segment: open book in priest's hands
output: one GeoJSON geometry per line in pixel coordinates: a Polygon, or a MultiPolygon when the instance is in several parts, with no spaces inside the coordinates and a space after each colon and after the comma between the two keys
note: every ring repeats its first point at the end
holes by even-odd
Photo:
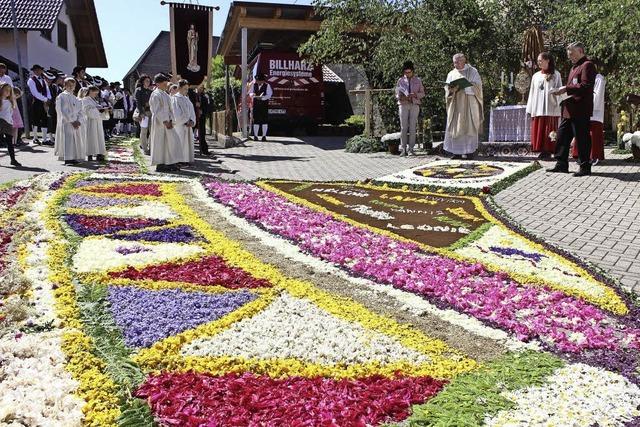
{"type": "Polygon", "coordinates": [[[468,87],[472,87],[473,85],[469,80],[464,77],[460,76],[459,78],[456,78],[450,82],[444,84],[450,87],[452,87],[457,86],[459,90],[462,90],[468,87]]]}

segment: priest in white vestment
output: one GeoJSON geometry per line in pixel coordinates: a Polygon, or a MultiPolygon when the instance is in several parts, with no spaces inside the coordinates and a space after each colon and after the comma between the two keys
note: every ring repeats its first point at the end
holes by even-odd
{"type": "Polygon", "coordinates": [[[96,160],[103,161],[106,154],[106,150],[102,116],[102,107],[97,100],[100,94],[100,90],[95,86],[91,86],[80,90],[79,97],[81,99],[86,123],[85,128],[86,153],[90,162],[96,155],[96,160]],[[81,95],[86,89],[86,95],[81,95]]]}
{"type": "Polygon", "coordinates": [[[86,156],[84,136],[85,131],[82,127],[82,123],[84,119],[83,114],[82,103],[73,93],[76,83],[73,78],[67,78],[64,82],[64,91],[56,98],[56,104],[57,124],[54,154],[58,156],[59,160],[64,160],[64,164],[76,164],[86,156]]]}
{"type": "Polygon", "coordinates": [[[447,118],[444,145],[444,149],[458,157],[466,158],[477,150],[479,142],[479,135],[482,129],[483,120],[483,100],[482,81],[477,69],[466,63],[466,58],[463,54],[459,53],[453,56],[454,69],[447,76],[445,90],[447,113],[447,118]],[[463,77],[473,85],[462,89],[450,83],[463,77]]]}
{"type": "Polygon", "coordinates": [[[551,136],[557,132],[561,113],[559,98],[552,93],[563,85],[560,73],[555,67],[554,57],[548,52],[539,53],[537,61],[540,71],[536,72],[532,77],[526,111],[531,117],[531,140],[532,152],[539,153],[539,159],[549,158],[556,151],[555,137],[551,136]]]}
{"type": "Polygon", "coordinates": [[[187,96],[189,85],[188,80],[179,80],[177,93],[172,96],[172,108],[174,120],[174,127],[180,139],[181,155],[180,163],[194,163],[194,154],[193,133],[192,129],[195,124],[196,120],[195,110],[191,101],[187,96]]]}
{"type": "Polygon", "coordinates": [[[173,125],[173,117],[171,109],[171,98],[166,91],[169,83],[168,77],[163,74],[158,74],[153,78],[157,88],[152,92],[149,102],[152,115],[152,120],[150,140],[152,164],[156,166],[156,171],[174,171],[179,170],[178,164],[181,158],[180,142],[179,137],[173,125]]]}

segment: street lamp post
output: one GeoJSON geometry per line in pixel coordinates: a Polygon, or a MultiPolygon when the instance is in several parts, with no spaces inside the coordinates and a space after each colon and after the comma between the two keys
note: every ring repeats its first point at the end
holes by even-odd
{"type": "Polygon", "coordinates": [[[25,134],[28,135],[30,127],[29,124],[29,115],[27,103],[26,88],[25,80],[24,79],[21,54],[18,37],[18,30],[16,8],[15,0],[11,0],[10,4],[11,8],[13,28],[13,33],[16,52],[17,56],[18,72],[20,80],[20,83],[23,94],[21,98],[22,102],[25,134]]]}

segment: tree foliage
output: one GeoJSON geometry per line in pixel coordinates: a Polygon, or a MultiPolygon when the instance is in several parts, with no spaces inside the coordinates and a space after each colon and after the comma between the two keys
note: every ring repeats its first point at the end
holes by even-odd
{"type": "Polygon", "coordinates": [[[412,60],[416,66],[416,71],[423,79],[428,92],[425,102],[427,114],[435,117],[435,127],[443,127],[445,117],[442,83],[452,66],[452,55],[458,52],[465,53],[470,63],[478,68],[484,80],[485,99],[488,103],[500,89],[500,74],[503,69],[517,71],[520,63],[521,35],[524,29],[542,19],[550,0],[488,0],[481,2],[474,0],[460,0],[456,2],[445,0],[418,1],[414,0],[317,0],[315,6],[324,19],[321,30],[310,38],[300,49],[300,53],[317,62],[328,63],[333,62],[362,64],[372,88],[393,87],[401,72],[402,63],[406,60],[412,60]],[[533,10],[534,3],[538,9],[531,19],[522,19],[523,10],[533,10]]]}
{"type": "Polygon", "coordinates": [[[556,12],[553,27],[557,31],[562,33],[567,40],[579,40],[586,45],[588,55],[596,58],[601,61],[600,70],[607,78],[607,89],[610,98],[614,104],[619,104],[627,94],[632,93],[640,94],[640,50],[638,43],[640,36],[640,0],[588,0],[584,1],[569,0],[560,3],[556,12]]]}
{"type": "Polygon", "coordinates": [[[545,46],[556,55],[558,67],[566,78],[569,66],[564,49],[567,41],[582,40],[588,47],[588,53],[600,58],[604,63],[602,70],[608,77],[608,88],[612,101],[619,102],[629,91],[640,93],[640,49],[636,46],[640,35],[640,0],[470,0],[340,0],[317,0],[314,4],[318,14],[324,18],[321,30],[300,47],[300,53],[319,63],[347,63],[362,64],[372,88],[393,87],[401,72],[400,68],[405,60],[412,60],[427,89],[425,108],[429,115],[435,116],[435,128],[442,127],[444,116],[442,81],[451,67],[451,55],[457,52],[465,52],[470,63],[477,67],[483,78],[486,108],[499,90],[501,71],[517,73],[521,66],[523,31],[535,25],[545,30],[545,46]]]}

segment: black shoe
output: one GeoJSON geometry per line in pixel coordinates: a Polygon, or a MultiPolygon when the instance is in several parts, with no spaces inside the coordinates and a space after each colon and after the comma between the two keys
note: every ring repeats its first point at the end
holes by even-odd
{"type": "Polygon", "coordinates": [[[93,161],[93,156],[88,156],[88,161],[93,161]]]}
{"type": "Polygon", "coordinates": [[[267,140],[266,136],[263,136],[261,139],[262,142],[267,142],[267,140]]]}
{"type": "Polygon", "coordinates": [[[591,171],[590,167],[588,168],[580,168],[579,171],[574,173],[573,176],[576,177],[588,176],[591,175],[591,171]]]}
{"type": "Polygon", "coordinates": [[[65,160],[64,163],[66,165],[75,165],[79,163],[77,160],[65,160]]]}
{"type": "Polygon", "coordinates": [[[22,164],[17,161],[18,160],[12,159],[14,160],[11,160],[10,164],[13,166],[18,167],[22,167],[22,164]]]}
{"type": "Polygon", "coordinates": [[[557,165],[552,168],[546,169],[547,172],[552,173],[569,173],[568,167],[562,167],[558,165],[557,165]]]}
{"type": "Polygon", "coordinates": [[[100,162],[104,162],[105,160],[105,156],[100,154],[96,156],[96,160],[100,162]]]}
{"type": "Polygon", "coordinates": [[[210,156],[210,152],[208,151],[200,151],[200,154],[203,156],[210,156]]]}
{"type": "Polygon", "coordinates": [[[454,155],[450,158],[453,160],[457,160],[462,159],[462,156],[460,155],[454,155]]]}
{"type": "Polygon", "coordinates": [[[46,146],[54,146],[55,144],[54,142],[50,140],[47,140],[42,143],[42,144],[46,146]]]}
{"type": "Polygon", "coordinates": [[[35,138],[31,141],[35,144],[38,145],[42,145],[42,143],[39,139],[35,138]]]}
{"type": "Polygon", "coordinates": [[[253,139],[254,141],[258,141],[258,137],[256,136],[254,136],[253,139]]]}
{"type": "Polygon", "coordinates": [[[168,170],[167,166],[163,164],[158,164],[160,165],[156,165],[156,172],[166,172],[168,170]]]}

